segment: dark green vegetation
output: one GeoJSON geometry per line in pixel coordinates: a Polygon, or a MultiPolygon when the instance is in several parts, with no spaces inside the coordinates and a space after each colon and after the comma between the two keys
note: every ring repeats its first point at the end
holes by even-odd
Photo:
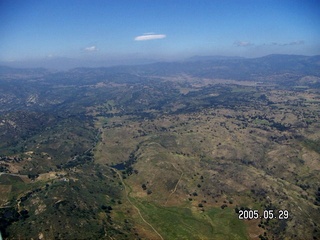
{"type": "Polygon", "coordinates": [[[163,63],[139,66],[87,69],[81,68],[63,72],[50,72],[43,69],[22,69],[0,68],[0,231],[5,238],[64,239],[290,239],[320,239],[320,87],[319,55],[314,57],[273,55],[257,59],[224,59],[196,58],[181,63],[163,63]],[[240,220],[238,214],[239,210],[258,210],[262,214],[264,210],[289,210],[289,219],[272,219],[240,220]]]}

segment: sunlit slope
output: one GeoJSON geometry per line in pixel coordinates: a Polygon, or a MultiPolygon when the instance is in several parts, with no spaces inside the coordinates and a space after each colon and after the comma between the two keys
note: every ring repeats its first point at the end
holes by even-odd
{"type": "MultiPolygon", "coordinates": [[[[124,161],[126,168],[120,169],[124,183],[129,190],[125,193],[147,221],[164,237],[168,239],[182,238],[189,239],[237,239],[256,238],[266,232],[267,236],[271,236],[311,234],[310,229],[319,220],[318,211],[311,198],[318,182],[319,162],[319,154],[309,148],[308,142],[300,140],[307,136],[314,138],[320,137],[300,129],[288,131],[285,127],[286,122],[298,123],[295,114],[277,111],[250,109],[244,107],[240,109],[208,109],[194,113],[166,115],[150,120],[139,120],[132,118],[120,117],[108,118],[107,123],[101,116],[96,125],[102,129],[101,141],[95,149],[96,162],[113,166],[124,161]],[[290,214],[289,220],[274,219],[269,221],[263,219],[247,221],[238,219],[237,209],[242,207],[256,209],[262,212],[267,209],[288,210],[290,214]],[[280,117],[285,118],[280,126],[275,123],[280,117]],[[309,184],[307,190],[302,186],[309,184]],[[305,224],[311,227],[302,228],[305,224]]],[[[136,215],[133,221],[140,221],[140,216],[136,215]]],[[[151,235],[153,229],[146,227],[151,235]]],[[[313,125],[314,129],[318,129],[318,125],[313,125]]],[[[133,204],[127,203],[129,208],[133,204]]]]}

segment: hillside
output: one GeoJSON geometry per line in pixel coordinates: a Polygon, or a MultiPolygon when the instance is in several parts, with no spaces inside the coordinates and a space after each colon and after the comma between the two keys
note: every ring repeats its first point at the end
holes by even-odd
{"type": "Polygon", "coordinates": [[[77,68],[61,72],[42,69],[18,69],[0,67],[0,181],[0,232],[5,239],[29,238],[40,239],[283,239],[320,239],[320,83],[320,56],[270,55],[257,59],[212,57],[195,57],[183,62],[159,63],[135,66],[122,66],[106,68],[77,68]]]}

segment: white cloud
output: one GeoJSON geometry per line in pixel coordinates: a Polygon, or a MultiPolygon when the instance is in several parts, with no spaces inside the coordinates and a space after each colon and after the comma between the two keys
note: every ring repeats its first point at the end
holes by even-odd
{"type": "Polygon", "coordinates": [[[88,47],[84,48],[85,51],[92,52],[97,50],[97,47],[93,45],[93,46],[88,47]]]}
{"type": "Polygon", "coordinates": [[[238,42],[234,42],[234,46],[235,45],[239,47],[243,47],[252,46],[253,44],[249,42],[243,41],[236,41],[238,42]]]}
{"type": "Polygon", "coordinates": [[[134,40],[137,41],[143,41],[148,40],[161,39],[166,38],[166,35],[164,34],[160,34],[149,33],[139,36],[135,37],[134,40]]]}

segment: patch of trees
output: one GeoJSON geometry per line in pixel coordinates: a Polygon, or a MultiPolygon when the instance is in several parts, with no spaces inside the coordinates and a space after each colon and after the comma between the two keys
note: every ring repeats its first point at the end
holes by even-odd
{"type": "Polygon", "coordinates": [[[103,205],[102,204],[101,209],[104,210],[107,214],[111,213],[111,212],[113,209],[111,206],[103,205]]]}
{"type": "Polygon", "coordinates": [[[26,195],[22,196],[20,199],[21,202],[24,202],[25,201],[33,195],[31,194],[37,193],[35,192],[40,192],[41,190],[41,188],[36,188],[38,189],[35,189],[26,193],[26,195]]]}
{"type": "Polygon", "coordinates": [[[316,140],[315,140],[308,139],[304,140],[304,145],[310,149],[318,153],[320,153],[320,139],[316,140]]]}
{"type": "Polygon", "coordinates": [[[241,206],[242,207],[236,206],[235,209],[235,213],[239,214],[239,211],[242,210],[242,211],[247,210],[247,211],[252,210],[250,208],[241,206]]]}
{"type": "Polygon", "coordinates": [[[254,165],[254,162],[250,160],[246,159],[242,159],[240,160],[242,164],[247,165],[254,165]]]}
{"type": "Polygon", "coordinates": [[[29,217],[29,214],[27,210],[23,210],[19,212],[14,208],[4,208],[0,209],[0,231],[2,235],[3,238],[5,238],[9,237],[7,232],[6,231],[7,227],[11,225],[11,224],[20,220],[24,220],[29,217]]]}
{"type": "Polygon", "coordinates": [[[9,172],[8,168],[6,167],[9,165],[1,165],[0,168],[0,172],[9,172]]]}
{"type": "Polygon", "coordinates": [[[23,159],[19,157],[14,157],[4,156],[0,156],[0,161],[9,162],[16,162],[18,163],[22,161],[23,159]]]}
{"type": "Polygon", "coordinates": [[[314,204],[318,206],[320,206],[320,187],[318,187],[318,189],[315,193],[315,199],[314,204]]]}
{"type": "Polygon", "coordinates": [[[144,182],[141,186],[144,191],[146,191],[147,189],[147,193],[149,196],[152,192],[152,190],[148,189],[147,188],[146,184],[144,182]]]}
{"type": "Polygon", "coordinates": [[[125,161],[125,162],[117,164],[112,166],[113,167],[119,170],[123,170],[122,172],[123,174],[127,174],[129,176],[133,174],[133,173],[138,174],[138,170],[135,170],[132,166],[137,160],[137,158],[134,153],[139,149],[139,145],[136,150],[130,154],[128,160],[125,161]]]}
{"type": "Polygon", "coordinates": [[[223,204],[222,206],[221,204],[221,209],[223,209],[229,206],[226,205],[228,204],[223,204]]]}
{"type": "Polygon", "coordinates": [[[88,151],[83,154],[84,155],[78,156],[74,159],[62,165],[57,165],[57,167],[58,169],[63,168],[72,168],[77,166],[83,164],[94,161],[94,156],[92,152],[90,151],[88,151]]]}
{"type": "Polygon", "coordinates": [[[303,184],[303,183],[299,184],[296,184],[305,191],[310,188],[310,185],[307,183],[303,184]]]}
{"type": "Polygon", "coordinates": [[[260,234],[259,237],[259,239],[264,240],[268,240],[269,238],[268,239],[267,235],[265,231],[263,235],[260,234]]]}
{"type": "Polygon", "coordinates": [[[283,124],[277,122],[271,121],[271,125],[270,126],[275,128],[280,131],[285,131],[291,128],[289,127],[291,126],[287,126],[283,124]]]}
{"type": "Polygon", "coordinates": [[[32,173],[28,174],[28,178],[32,180],[34,180],[39,177],[39,174],[30,174],[32,173]]]}
{"type": "Polygon", "coordinates": [[[260,188],[261,189],[252,189],[251,190],[250,189],[251,193],[260,198],[260,200],[262,200],[266,198],[268,192],[264,189],[260,188]]]}

